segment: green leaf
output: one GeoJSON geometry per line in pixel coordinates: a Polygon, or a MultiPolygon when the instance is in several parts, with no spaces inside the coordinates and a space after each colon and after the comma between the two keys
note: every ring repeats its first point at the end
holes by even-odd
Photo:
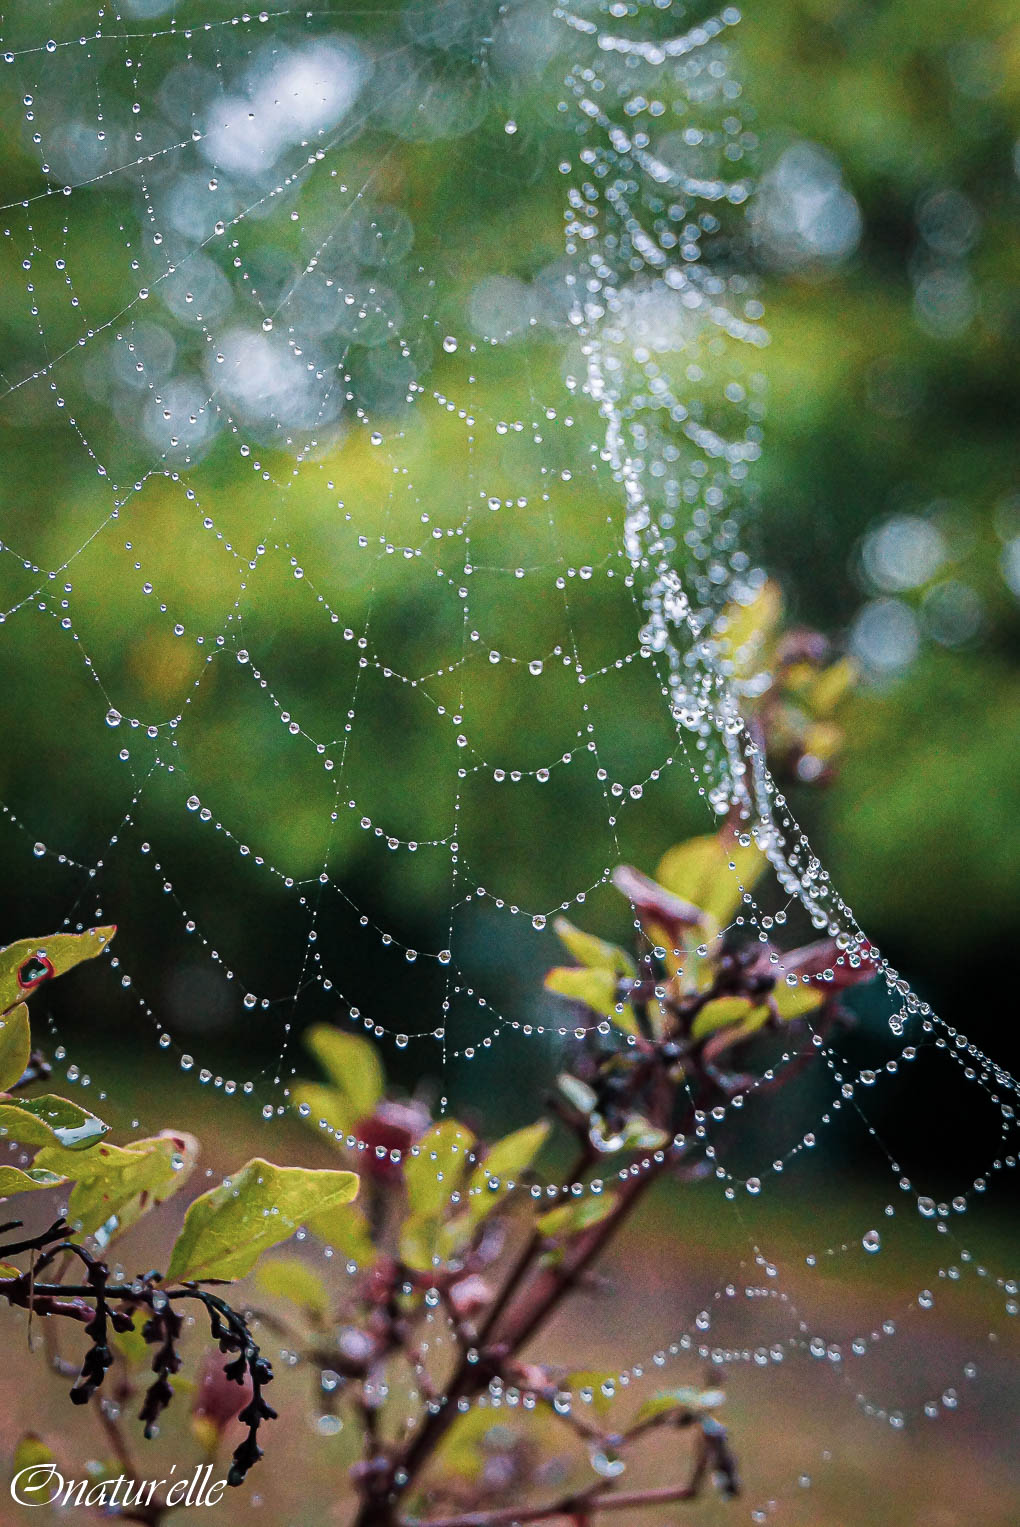
{"type": "Polygon", "coordinates": [[[516,1178],[530,1166],[547,1139],[550,1129],[549,1123],[543,1120],[522,1128],[501,1139],[491,1146],[485,1158],[472,1175],[471,1185],[483,1185],[494,1179],[516,1178]]]}
{"type": "Polygon", "coordinates": [[[91,1113],[69,1100],[53,1095],[45,1095],[34,1098],[19,1098],[3,1095],[0,1099],[0,1136],[7,1136],[24,1144],[49,1146],[55,1143],[73,1151],[82,1150],[96,1143],[111,1127],[91,1113]]]}
{"type": "Polygon", "coordinates": [[[468,1227],[472,1228],[479,1223],[501,1203],[524,1171],[529,1168],[548,1137],[550,1126],[547,1121],[539,1121],[510,1134],[494,1144],[483,1162],[474,1169],[469,1180],[467,1214],[468,1227]]]}
{"type": "Polygon", "coordinates": [[[357,1194],[359,1183],[355,1172],[279,1166],[255,1157],[230,1179],[194,1200],[187,1210],[182,1228],[174,1246],[167,1275],[169,1280],[234,1279],[247,1275],[263,1251],[285,1240],[310,1217],[338,1204],[349,1203],[357,1194]]]}
{"type": "Polygon", "coordinates": [[[294,1102],[303,1121],[338,1148],[344,1148],[344,1141],[347,1135],[352,1133],[358,1120],[348,1098],[334,1087],[316,1083],[301,1083],[293,1088],[294,1102]],[[321,1127],[321,1120],[326,1121],[327,1131],[321,1127]]]}
{"type": "Polygon", "coordinates": [[[597,1415],[604,1416],[611,1411],[614,1395],[605,1393],[603,1386],[608,1385],[616,1387],[617,1375],[610,1371],[580,1370],[567,1375],[557,1387],[575,1392],[586,1390],[591,1392],[591,1398],[585,1406],[586,1411],[589,1406],[597,1415]]]}
{"type": "MultiPolygon", "coordinates": [[[[35,1433],[26,1433],[19,1440],[14,1450],[11,1473],[15,1476],[27,1469],[43,1467],[52,1463],[55,1457],[48,1445],[35,1433]]],[[[26,1500],[25,1505],[42,1505],[47,1503],[52,1493],[52,1475],[40,1475],[34,1487],[30,1479],[19,1487],[19,1493],[31,1493],[33,1488],[40,1490],[45,1488],[48,1493],[37,1502],[26,1500]]]]}
{"type": "Polygon", "coordinates": [[[366,1218],[355,1204],[339,1203],[324,1211],[310,1215],[305,1222],[306,1228],[319,1239],[339,1251],[347,1261],[355,1263],[361,1270],[373,1266],[378,1257],[366,1218]]]}
{"type": "Polygon", "coordinates": [[[308,1029],[304,1036],[304,1042],[328,1076],[332,1084],[347,1100],[354,1123],[370,1116],[384,1091],[384,1074],[377,1050],[367,1038],[345,1032],[329,1024],[317,1024],[308,1029]]]}
{"type": "Polygon", "coordinates": [[[0,950],[0,1014],[4,1014],[28,993],[49,980],[64,973],[82,961],[96,957],[106,948],[116,931],[115,925],[92,929],[80,934],[59,933],[36,939],[25,939],[0,950]]]}
{"type": "Polygon", "coordinates": [[[641,1423],[673,1412],[682,1413],[706,1414],[720,1408],[725,1403],[725,1392],[720,1389],[701,1390],[691,1387],[681,1387],[667,1391],[663,1391],[645,1401],[637,1412],[635,1423],[641,1423]]]}
{"type": "Polygon", "coordinates": [[[461,1184],[475,1140],[471,1131],[453,1119],[446,1119],[432,1126],[418,1143],[416,1155],[405,1156],[404,1174],[409,1206],[413,1215],[420,1218],[434,1218],[440,1215],[449,1202],[451,1193],[461,1184]]]}
{"type": "Polygon", "coordinates": [[[598,1224],[610,1216],[616,1205],[616,1194],[604,1193],[598,1196],[586,1196],[551,1209],[538,1217],[535,1228],[546,1238],[557,1238],[573,1236],[598,1224]]]}
{"type": "Polygon", "coordinates": [[[727,926],[741,903],[743,891],[751,890],[766,867],[767,861],[762,851],[753,841],[745,848],[730,833],[725,832],[691,839],[669,850],[659,864],[655,878],[674,894],[692,902],[699,907],[719,926],[727,926]]]}
{"type": "MultiPolygon", "coordinates": [[[[754,1005],[749,998],[741,996],[728,996],[714,999],[706,1003],[700,1010],[694,1020],[691,1029],[691,1035],[694,1040],[700,1041],[721,1028],[745,1021],[754,1009],[754,1005]]],[[[763,1018],[767,1016],[767,1010],[763,1008],[763,1018]]]]}
{"type": "Polygon", "coordinates": [[[790,1021],[820,1007],[826,999],[826,992],[816,985],[799,983],[795,986],[787,985],[784,981],[777,984],[772,994],[772,1000],[780,1018],[785,1021],[790,1021]]]}
{"type": "Polygon", "coordinates": [[[319,1320],[328,1318],[331,1308],[330,1296],[322,1279],[307,1263],[296,1257],[287,1256],[264,1261],[256,1271],[256,1284],[261,1292],[284,1298],[319,1320]]]}
{"type": "Polygon", "coordinates": [[[33,1166],[23,1170],[6,1164],[0,1166],[0,1197],[6,1197],[18,1193],[48,1188],[59,1184],[66,1179],[59,1174],[33,1166]]]}
{"type": "Polygon", "coordinates": [[[724,608],[725,630],[720,639],[720,646],[727,650],[738,677],[749,675],[759,664],[765,643],[778,625],[782,612],[782,596],[777,584],[770,579],[749,604],[730,603],[724,608]]]}
{"type": "Polygon", "coordinates": [[[627,1034],[638,1034],[638,1027],[632,1006],[628,1003],[619,1003],[617,999],[618,977],[610,970],[575,967],[558,967],[549,971],[545,978],[545,989],[584,1004],[597,1014],[608,1018],[627,1034]]]}
{"type": "Polygon", "coordinates": [[[566,918],[558,917],[554,923],[554,929],[570,953],[579,964],[588,968],[609,970],[616,975],[633,977],[636,973],[634,962],[625,950],[573,926],[566,918]]]}
{"type": "Polygon", "coordinates": [[[31,1038],[27,1006],[23,1002],[0,1016],[0,1091],[6,1091],[18,1082],[27,1068],[31,1052],[31,1038]]]}
{"type": "Polygon", "coordinates": [[[68,1218],[84,1234],[96,1234],[103,1246],[135,1224],[142,1216],[176,1193],[188,1178],[198,1157],[198,1143],[192,1135],[177,1131],[163,1131],[159,1136],[136,1141],[124,1148],[102,1142],[86,1153],[76,1153],[52,1146],[39,1152],[34,1162],[76,1181],[69,1200],[68,1218]]]}

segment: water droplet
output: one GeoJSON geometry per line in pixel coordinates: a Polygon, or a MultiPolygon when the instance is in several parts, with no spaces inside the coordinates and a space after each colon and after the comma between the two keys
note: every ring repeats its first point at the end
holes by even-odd
{"type": "Polygon", "coordinates": [[[46,852],[45,844],[41,842],[36,842],[33,846],[33,855],[38,858],[40,858],[44,856],[46,852]]]}
{"type": "Polygon", "coordinates": [[[201,804],[199,797],[196,795],[192,795],[187,798],[186,805],[188,810],[193,812],[198,810],[201,804]]]}
{"type": "Polygon", "coordinates": [[[107,712],[105,718],[107,725],[112,728],[120,725],[122,718],[121,712],[112,707],[107,712]]]}
{"type": "Polygon", "coordinates": [[[923,1196],[918,1198],[917,1205],[919,1213],[923,1216],[929,1218],[934,1216],[936,1212],[936,1207],[935,1202],[929,1197],[923,1196]]]}
{"type": "Polygon", "coordinates": [[[747,1192],[753,1195],[759,1194],[761,1190],[761,1182],[759,1178],[755,1177],[750,1177],[745,1184],[747,1192]]]}
{"type": "Polygon", "coordinates": [[[457,340],[454,336],[448,335],[443,339],[443,348],[446,353],[455,353],[459,345],[457,340]]]}
{"type": "Polygon", "coordinates": [[[862,1238],[862,1245],[865,1250],[870,1253],[877,1253],[881,1248],[881,1239],[877,1230],[869,1230],[862,1238]]]}
{"type": "Polygon", "coordinates": [[[237,651],[237,660],[239,664],[248,664],[250,656],[247,649],[242,648],[237,651]]]}

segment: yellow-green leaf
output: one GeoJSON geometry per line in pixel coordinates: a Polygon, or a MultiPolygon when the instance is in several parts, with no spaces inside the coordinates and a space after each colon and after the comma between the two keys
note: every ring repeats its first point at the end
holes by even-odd
{"type": "Polygon", "coordinates": [[[550,1128],[549,1122],[543,1120],[520,1129],[501,1139],[491,1146],[484,1160],[475,1170],[472,1176],[472,1185],[486,1183],[491,1179],[516,1178],[531,1165],[548,1136],[550,1128]]]}
{"type": "Polygon", "coordinates": [[[418,1154],[405,1157],[405,1179],[408,1201],[412,1214],[419,1217],[433,1217],[439,1215],[449,1202],[451,1193],[459,1187],[466,1174],[467,1159],[476,1141],[470,1130],[453,1119],[446,1119],[432,1126],[418,1143],[418,1154]]]}
{"type": "Polygon", "coordinates": [[[772,994],[772,1000],[780,1018],[786,1021],[790,1021],[820,1007],[826,999],[826,991],[817,985],[800,983],[794,986],[787,985],[784,981],[777,984],[772,994]]]}
{"type": "Polygon", "coordinates": [[[719,642],[732,660],[736,676],[745,676],[757,666],[766,641],[777,625],[782,612],[782,596],[777,583],[768,580],[757,596],[748,604],[744,605],[733,602],[726,606],[724,613],[726,628],[719,642]]]}
{"type": "Polygon", "coordinates": [[[767,859],[753,840],[744,847],[728,832],[692,838],[670,849],[659,864],[655,878],[671,892],[695,904],[720,926],[726,925],[740,906],[743,892],[751,890],[766,867],[767,859]]]}
{"type": "Polygon", "coordinates": [[[360,1270],[371,1267],[377,1259],[377,1250],[373,1244],[367,1220],[357,1205],[349,1203],[338,1203],[323,1212],[310,1215],[305,1222],[307,1229],[323,1242],[333,1247],[342,1254],[346,1261],[355,1263],[360,1270]]]}
{"type": "Polygon", "coordinates": [[[354,1123],[371,1115],[384,1090],[384,1074],[378,1053],[374,1045],[366,1038],[345,1032],[329,1024],[311,1026],[303,1036],[306,1046],[316,1058],[334,1086],[348,1102],[354,1123]]]}
{"type": "Polygon", "coordinates": [[[309,1217],[354,1199],[358,1191],[359,1181],[354,1172],[279,1166],[256,1157],[220,1186],[200,1196],[188,1208],[182,1228],[173,1249],[167,1276],[170,1280],[233,1279],[247,1275],[263,1251],[289,1238],[309,1217]]]}
{"type": "Polygon", "coordinates": [[[573,1392],[590,1391],[590,1400],[584,1395],[586,1411],[589,1405],[594,1412],[601,1416],[607,1415],[611,1410],[617,1379],[617,1375],[610,1371],[582,1370],[568,1374],[557,1388],[562,1388],[573,1392]],[[611,1393],[606,1392],[607,1387],[611,1393]]]}
{"type": "Polygon", "coordinates": [[[330,1313],[331,1303],[327,1288],[320,1276],[305,1262],[296,1257],[271,1258],[260,1265],[256,1273],[256,1284],[261,1292],[282,1297],[318,1319],[326,1319],[330,1313]]]}
{"type": "Polygon", "coordinates": [[[136,1223],[141,1217],[177,1192],[188,1178],[198,1157],[198,1142],[192,1135],[179,1131],[164,1131],[158,1136],[135,1141],[125,1148],[103,1142],[83,1154],[53,1147],[39,1151],[34,1162],[76,1181],[69,1200],[68,1219],[84,1234],[96,1234],[104,1245],[136,1223]]]}
{"type": "Polygon", "coordinates": [[[31,1052],[30,1029],[27,1006],[23,1002],[0,1016],[0,1091],[6,1091],[18,1082],[27,1068],[31,1052]]]}
{"type": "Polygon", "coordinates": [[[52,1497],[53,1476],[46,1466],[52,1464],[55,1457],[48,1445],[35,1433],[26,1433],[19,1440],[14,1450],[11,1473],[16,1476],[31,1468],[43,1469],[33,1485],[31,1476],[19,1484],[19,1496],[30,1496],[34,1490],[45,1491],[38,1501],[24,1500],[25,1505],[35,1506],[47,1504],[52,1497]]]}
{"type": "Polygon", "coordinates": [[[22,1170],[10,1165],[0,1165],[0,1197],[6,1197],[18,1193],[37,1190],[55,1186],[65,1180],[60,1174],[40,1169],[35,1166],[22,1170]]]}
{"type": "Polygon", "coordinates": [[[810,688],[808,694],[809,703],[815,714],[820,717],[829,716],[856,681],[858,672],[857,666],[851,658],[844,658],[833,663],[819,674],[810,688]]]}
{"type": "Polygon", "coordinates": [[[58,933],[35,939],[25,939],[0,950],[0,1014],[4,1014],[33,990],[47,981],[66,972],[82,961],[96,957],[106,948],[116,931],[115,925],[91,929],[80,934],[58,933]]]}
{"type": "Polygon", "coordinates": [[[720,1408],[725,1403],[725,1392],[720,1389],[709,1389],[701,1390],[691,1387],[681,1387],[661,1392],[645,1401],[638,1411],[635,1421],[641,1423],[672,1412],[682,1413],[707,1414],[720,1408]]]}
{"type": "Polygon", "coordinates": [[[316,1083],[301,1083],[293,1088],[293,1095],[300,1117],[319,1134],[336,1146],[343,1147],[346,1135],[352,1133],[358,1120],[347,1096],[334,1087],[316,1083]],[[322,1129],[323,1119],[328,1129],[322,1129]]]}
{"type": "Polygon", "coordinates": [[[610,970],[581,967],[556,967],[547,973],[544,984],[547,989],[567,998],[584,1004],[597,1014],[608,1018],[627,1034],[638,1034],[638,1026],[631,1004],[617,1002],[618,977],[610,970]]]}
{"type": "Polygon", "coordinates": [[[469,1180],[467,1216],[470,1226],[478,1224],[502,1201],[520,1176],[532,1163],[548,1137],[550,1126],[547,1121],[539,1121],[510,1134],[494,1144],[483,1162],[474,1169],[469,1180]]]}
{"type": "Polygon", "coordinates": [[[617,1200],[614,1193],[604,1193],[598,1196],[589,1195],[550,1209],[536,1220],[536,1229],[546,1238],[559,1238],[575,1235],[601,1222],[613,1212],[617,1200]]]}
{"type": "Polygon", "coordinates": [[[43,1095],[32,1099],[6,1095],[0,1096],[0,1136],[7,1136],[24,1144],[49,1146],[55,1144],[77,1152],[95,1144],[109,1129],[108,1125],[72,1101],[53,1095],[43,1095]]]}
{"type": "Polygon", "coordinates": [[[723,1027],[742,1022],[752,1013],[753,1005],[749,998],[741,996],[728,996],[714,999],[706,1003],[699,1011],[692,1024],[691,1033],[693,1040],[701,1040],[723,1027]]]}
{"type": "Polygon", "coordinates": [[[608,970],[618,976],[635,976],[635,964],[627,952],[618,946],[603,940],[576,927],[565,918],[559,916],[554,923],[555,931],[570,953],[579,964],[588,968],[608,970]]]}

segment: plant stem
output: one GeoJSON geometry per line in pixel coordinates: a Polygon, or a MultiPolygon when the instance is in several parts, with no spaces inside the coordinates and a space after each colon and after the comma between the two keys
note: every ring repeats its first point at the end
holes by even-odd
{"type": "Polygon", "coordinates": [[[625,1492],[591,1494],[587,1492],[552,1503],[530,1507],[514,1507],[472,1512],[450,1517],[406,1520],[406,1527],[515,1527],[519,1524],[547,1522],[557,1517],[580,1513],[594,1514],[677,1503],[693,1499],[699,1493],[700,1479],[683,1486],[654,1488],[625,1492]]]}

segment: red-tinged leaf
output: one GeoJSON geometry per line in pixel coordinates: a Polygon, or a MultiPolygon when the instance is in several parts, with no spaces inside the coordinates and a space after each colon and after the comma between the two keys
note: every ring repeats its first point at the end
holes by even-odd
{"type": "Polygon", "coordinates": [[[699,908],[670,892],[633,867],[624,865],[614,870],[612,878],[614,886],[630,901],[642,922],[651,921],[661,926],[674,944],[680,944],[684,930],[702,926],[705,917],[699,908]]]}
{"type": "Polygon", "coordinates": [[[877,972],[869,944],[863,942],[856,951],[857,964],[851,964],[849,951],[841,951],[834,940],[826,939],[781,954],[779,967],[771,966],[770,972],[811,978],[811,984],[824,991],[838,991],[871,979],[877,972]],[[822,973],[831,970],[831,980],[821,980],[822,973]]]}

